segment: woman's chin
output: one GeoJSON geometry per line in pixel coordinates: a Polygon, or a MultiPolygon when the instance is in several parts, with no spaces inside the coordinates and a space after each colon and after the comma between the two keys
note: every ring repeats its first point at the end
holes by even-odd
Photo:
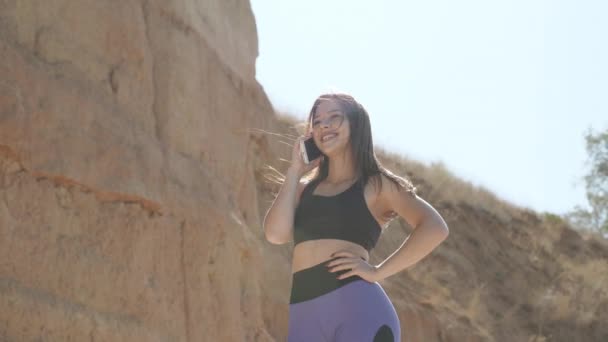
{"type": "Polygon", "coordinates": [[[341,150],[339,146],[329,146],[322,149],[321,148],[322,153],[328,158],[330,158],[338,156],[341,152],[341,150]]]}

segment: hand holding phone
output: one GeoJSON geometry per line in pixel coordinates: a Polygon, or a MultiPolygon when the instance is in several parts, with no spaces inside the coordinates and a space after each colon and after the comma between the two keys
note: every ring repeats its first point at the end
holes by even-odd
{"type": "Polygon", "coordinates": [[[313,137],[308,137],[310,138],[300,140],[300,151],[303,159],[306,164],[309,164],[317,158],[321,157],[322,153],[319,149],[315,143],[313,137]]]}
{"type": "Polygon", "coordinates": [[[322,152],[318,152],[319,156],[315,159],[310,159],[316,156],[317,152],[314,151],[317,147],[310,146],[310,144],[314,144],[314,140],[312,140],[310,132],[308,135],[299,137],[293,145],[292,150],[291,164],[290,169],[292,169],[297,173],[298,179],[302,176],[316,167],[319,166],[323,158],[322,152]],[[310,152],[306,152],[306,145],[309,145],[310,152]],[[304,143],[309,139],[311,140],[308,143],[304,143]]]}

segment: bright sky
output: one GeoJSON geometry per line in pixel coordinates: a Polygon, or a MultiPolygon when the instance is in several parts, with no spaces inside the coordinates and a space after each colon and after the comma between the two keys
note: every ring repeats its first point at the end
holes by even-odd
{"type": "Polygon", "coordinates": [[[547,211],[560,214],[586,202],[582,178],[586,171],[585,130],[591,126],[596,131],[608,127],[608,0],[577,0],[441,1],[403,1],[309,0],[303,1],[251,0],[256,19],[259,43],[257,77],[276,108],[304,119],[316,97],[324,91],[335,89],[351,93],[369,111],[375,144],[427,164],[441,160],[458,177],[489,189],[505,200],[540,211],[547,211]]]}

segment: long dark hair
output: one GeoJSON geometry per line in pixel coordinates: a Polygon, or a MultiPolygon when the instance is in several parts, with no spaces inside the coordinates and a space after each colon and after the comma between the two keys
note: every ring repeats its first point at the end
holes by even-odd
{"type": "MultiPolygon", "coordinates": [[[[383,174],[399,188],[404,188],[413,195],[417,190],[407,178],[398,177],[380,164],[374,152],[370,120],[368,113],[365,108],[350,95],[343,93],[327,93],[319,96],[315,101],[310,111],[308,118],[308,130],[311,130],[312,121],[316,112],[317,108],[322,101],[328,100],[332,100],[336,101],[348,119],[350,130],[350,143],[355,170],[359,184],[365,186],[370,179],[379,193],[383,185],[379,176],[383,174]]],[[[324,157],[320,164],[311,175],[307,178],[311,181],[321,181],[327,178],[329,170],[329,159],[324,157]]]]}

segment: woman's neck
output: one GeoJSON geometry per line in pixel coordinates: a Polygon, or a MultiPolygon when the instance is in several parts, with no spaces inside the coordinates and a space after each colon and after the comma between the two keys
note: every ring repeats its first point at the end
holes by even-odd
{"type": "Polygon", "coordinates": [[[343,183],[352,180],[357,177],[352,156],[350,153],[345,153],[341,155],[331,158],[329,162],[329,166],[328,175],[325,181],[329,183],[336,184],[343,183]]]}

